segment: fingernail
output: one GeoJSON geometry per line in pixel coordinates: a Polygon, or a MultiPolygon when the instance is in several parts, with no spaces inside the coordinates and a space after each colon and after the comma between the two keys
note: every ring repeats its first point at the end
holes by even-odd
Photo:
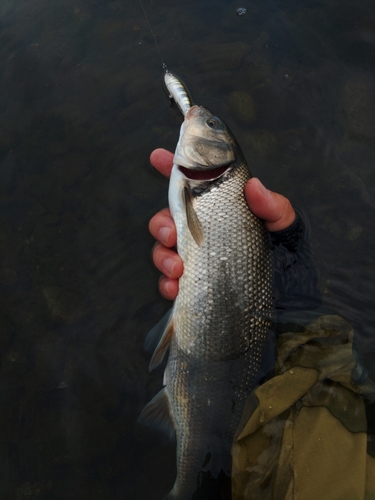
{"type": "Polygon", "coordinates": [[[161,291],[163,294],[168,296],[170,294],[171,290],[171,285],[169,280],[165,279],[164,279],[161,284],[161,291]]]}
{"type": "Polygon", "coordinates": [[[175,260],[172,258],[166,258],[168,259],[164,260],[163,265],[164,269],[171,275],[173,275],[173,273],[175,266],[175,260]]]}
{"type": "Polygon", "coordinates": [[[170,228],[166,227],[162,227],[159,231],[159,238],[162,243],[166,244],[168,243],[171,232],[170,228]]]}
{"type": "Polygon", "coordinates": [[[261,183],[259,179],[257,179],[258,183],[258,188],[260,192],[266,196],[270,196],[270,191],[261,183]]]}

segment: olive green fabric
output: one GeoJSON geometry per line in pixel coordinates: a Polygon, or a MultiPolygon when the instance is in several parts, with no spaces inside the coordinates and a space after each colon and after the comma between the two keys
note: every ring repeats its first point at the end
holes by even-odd
{"type": "Polygon", "coordinates": [[[277,348],[278,356],[275,371],[275,377],[256,389],[249,399],[233,445],[232,494],[234,500],[375,500],[375,459],[367,453],[367,426],[364,400],[362,394],[374,394],[373,387],[369,381],[366,386],[357,386],[350,379],[357,363],[352,351],[353,328],[339,316],[329,315],[320,317],[300,332],[288,332],[279,336],[277,348]]]}

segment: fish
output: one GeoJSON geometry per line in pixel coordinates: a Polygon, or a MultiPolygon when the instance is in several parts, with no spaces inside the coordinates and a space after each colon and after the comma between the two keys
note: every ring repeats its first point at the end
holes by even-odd
{"type": "Polygon", "coordinates": [[[169,93],[170,98],[173,98],[183,115],[185,115],[192,105],[188,94],[186,89],[180,80],[174,75],[167,70],[164,76],[164,81],[167,89],[169,93]]]}
{"type": "Polygon", "coordinates": [[[205,107],[194,105],[186,112],[175,153],[169,188],[169,205],[177,230],[177,249],[184,263],[184,272],[179,281],[179,292],[171,310],[149,333],[146,339],[146,349],[154,350],[150,363],[150,370],[159,367],[168,351],[168,359],[164,373],[163,388],[143,410],[140,420],[163,430],[171,437],[176,436],[177,475],[173,488],[164,500],[218,499],[224,498],[220,492],[220,478],[230,476],[231,464],[231,446],[248,396],[258,384],[266,340],[272,325],[273,275],[270,244],[263,222],[250,212],[244,196],[244,187],[251,175],[238,143],[224,122],[205,107]]]}

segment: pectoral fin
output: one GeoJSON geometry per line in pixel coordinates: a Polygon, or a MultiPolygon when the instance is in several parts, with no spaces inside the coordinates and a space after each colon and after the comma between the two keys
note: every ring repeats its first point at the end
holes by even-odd
{"type": "Polygon", "coordinates": [[[168,397],[165,388],[164,388],[147,404],[138,418],[138,422],[160,430],[166,433],[170,439],[173,439],[175,435],[175,431],[171,415],[168,397]]]}
{"type": "Polygon", "coordinates": [[[151,359],[149,367],[149,371],[151,371],[161,364],[171,341],[174,333],[172,317],[172,308],[165,315],[150,331],[146,338],[145,346],[146,350],[152,350],[155,346],[155,350],[151,359]]]}
{"type": "Polygon", "coordinates": [[[187,222],[188,226],[193,238],[198,246],[202,245],[204,239],[202,227],[192,203],[192,197],[190,189],[186,185],[184,188],[184,201],[186,213],[187,222]]]}
{"type": "Polygon", "coordinates": [[[149,332],[146,337],[145,343],[145,347],[146,351],[151,351],[155,349],[160,341],[167,327],[167,326],[171,319],[171,315],[174,308],[170,308],[161,319],[149,332]]]}

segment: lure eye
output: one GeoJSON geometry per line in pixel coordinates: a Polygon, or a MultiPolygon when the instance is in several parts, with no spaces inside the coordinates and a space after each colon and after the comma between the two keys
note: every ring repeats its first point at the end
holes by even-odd
{"type": "Polygon", "coordinates": [[[209,118],[207,121],[207,124],[210,128],[215,129],[219,128],[220,127],[220,123],[217,119],[213,118],[209,118]]]}

